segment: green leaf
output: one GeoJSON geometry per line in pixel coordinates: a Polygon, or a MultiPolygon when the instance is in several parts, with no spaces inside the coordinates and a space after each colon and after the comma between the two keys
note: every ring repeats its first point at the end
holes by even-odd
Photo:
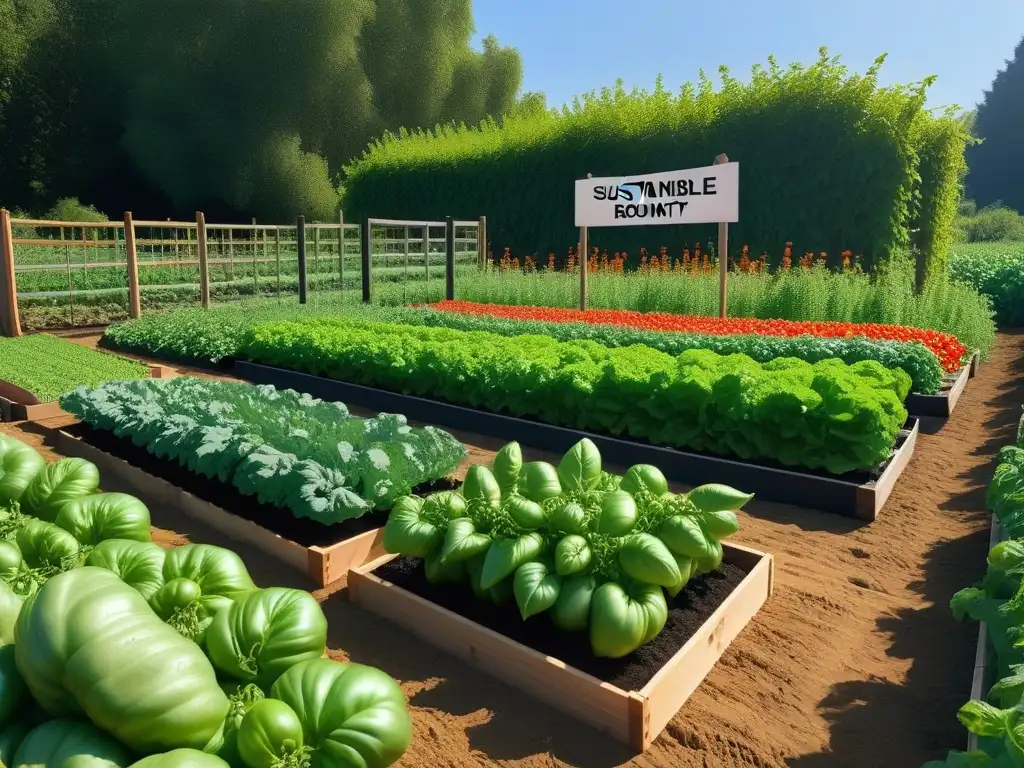
{"type": "Polygon", "coordinates": [[[736,533],[739,529],[739,522],[734,512],[723,509],[723,511],[707,512],[699,511],[697,516],[705,533],[719,540],[726,538],[736,533]]]}
{"type": "Polygon", "coordinates": [[[436,549],[443,539],[445,533],[436,526],[420,517],[424,501],[417,497],[407,496],[398,499],[391,511],[385,525],[382,544],[387,552],[411,557],[424,558],[436,549]]]}
{"type": "Polygon", "coordinates": [[[590,565],[592,553],[586,539],[579,535],[568,535],[558,541],[555,550],[554,558],[556,572],[563,577],[585,571],[590,565]]]}
{"type": "Polygon", "coordinates": [[[569,492],[579,490],[589,490],[595,488],[601,479],[601,458],[599,450],[589,438],[584,438],[578,442],[565,453],[558,466],[557,473],[563,490],[569,492]]]}
{"type": "Polygon", "coordinates": [[[509,442],[495,456],[492,466],[492,470],[503,496],[507,496],[516,488],[523,465],[522,452],[518,442],[509,442]]]}
{"type": "Polygon", "coordinates": [[[634,494],[644,489],[659,497],[668,492],[668,483],[662,472],[656,466],[644,464],[638,464],[631,467],[624,475],[619,487],[623,490],[634,494]]]}
{"type": "Polygon", "coordinates": [[[474,522],[468,518],[460,518],[451,522],[446,533],[440,555],[443,564],[462,562],[485,552],[491,546],[491,538],[484,534],[476,532],[474,522]]]}
{"type": "Polygon", "coordinates": [[[716,512],[738,510],[753,498],[753,494],[745,494],[729,486],[721,484],[706,484],[693,489],[687,494],[687,498],[702,512],[716,512]]]}
{"type": "Polygon", "coordinates": [[[549,570],[547,565],[541,562],[534,561],[523,564],[516,570],[514,580],[514,594],[522,617],[524,621],[530,617],[548,610],[554,604],[558,597],[561,584],[561,576],[549,570]]]}
{"type": "Polygon", "coordinates": [[[714,553],[712,546],[702,529],[697,519],[687,515],[675,515],[665,520],[660,527],[657,536],[673,551],[682,555],[700,560],[712,557],[714,553]]]}
{"type": "Polygon", "coordinates": [[[597,582],[593,574],[579,574],[562,578],[559,595],[553,606],[549,610],[549,615],[556,626],[563,631],[570,632],[582,631],[587,628],[590,620],[590,612],[593,593],[597,587],[597,582]]]}
{"type": "Polygon", "coordinates": [[[1015,572],[1024,569],[1024,541],[1013,539],[997,543],[988,553],[988,563],[993,569],[1009,572],[1015,572]]]}
{"type": "Polygon", "coordinates": [[[523,564],[538,557],[543,550],[544,540],[540,534],[529,533],[513,539],[498,539],[493,541],[485,556],[480,581],[482,589],[489,590],[511,575],[523,564]]]}
{"type": "Polygon", "coordinates": [[[519,479],[518,486],[519,492],[529,500],[540,503],[546,500],[560,495],[562,490],[556,469],[550,464],[545,462],[530,462],[523,465],[523,469],[519,479]]]}
{"type": "Polygon", "coordinates": [[[501,490],[494,476],[487,467],[480,465],[471,465],[467,471],[461,490],[461,494],[467,501],[482,500],[497,505],[501,503],[501,490]]]}
{"type": "Polygon", "coordinates": [[[957,715],[960,722],[972,733],[979,736],[996,737],[1006,733],[1006,725],[1007,711],[998,709],[983,701],[972,700],[964,704],[960,709],[957,715]]]}
{"type": "Polygon", "coordinates": [[[517,495],[510,498],[506,503],[506,512],[517,525],[526,530],[534,530],[544,526],[546,519],[544,511],[540,504],[522,496],[517,495]]]}
{"type": "Polygon", "coordinates": [[[689,581],[696,572],[698,565],[697,561],[691,558],[672,552],[681,576],[680,582],[665,589],[670,597],[674,598],[685,588],[689,581]]]}
{"type": "Polygon", "coordinates": [[[554,532],[569,534],[575,534],[582,533],[586,526],[586,512],[582,507],[574,502],[567,502],[553,509],[549,517],[549,528],[554,532]]]}
{"type": "Polygon", "coordinates": [[[682,582],[682,575],[673,554],[661,540],[648,533],[634,533],[627,539],[618,552],[619,564],[627,575],[642,582],[667,587],[672,587],[682,582]]]}
{"type": "Polygon", "coordinates": [[[426,516],[439,516],[443,518],[454,520],[465,516],[468,506],[465,499],[456,491],[439,491],[428,496],[424,501],[423,511],[426,516]]]}
{"type": "Polygon", "coordinates": [[[633,652],[660,632],[667,619],[668,610],[662,589],[656,586],[633,583],[622,585],[616,582],[606,582],[593,593],[591,608],[590,633],[591,648],[596,657],[619,658],[633,652]]]}
{"type": "Polygon", "coordinates": [[[601,508],[596,524],[596,533],[612,536],[622,536],[632,531],[637,519],[637,507],[632,495],[622,490],[617,490],[605,494],[601,502],[601,508]]]}
{"type": "Polygon", "coordinates": [[[442,560],[441,550],[434,550],[424,558],[425,575],[429,583],[437,585],[462,581],[466,575],[465,562],[446,562],[442,560]]]}

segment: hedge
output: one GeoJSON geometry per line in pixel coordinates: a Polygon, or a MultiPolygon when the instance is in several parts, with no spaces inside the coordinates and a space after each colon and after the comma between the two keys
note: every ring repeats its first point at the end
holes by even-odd
{"type": "MultiPolygon", "coordinates": [[[[925,232],[927,253],[947,236],[954,213],[947,202],[955,192],[967,134],[951,117],[933,117],[923,109],[928,82],[906,87],[879,88],[877,75],[883,56],[863,75],[851,74],[823,49],[813,66],[782,69],[772,58],[767,69],[755,66],[750,83],[739,82],[721,67],[722,87],[717,91],[703,74],[697,86],[685,85],[677,96],[657,84],[653,92],[626,92],[621,85],[582,97],[563,112],[513,117],[475,127],[437,126],[435,130],[385,135],[345,169],[344,209],[348,218],[385,215],[407,219],[474,218],[486,214],[493,251],[509,246],[514,254],[561,255],[579,238],[574,226],[572,182],[589,172],[598,177],[637,174],[710,165],[720,152],[741,164],[740,221],[730,229],[730,243],[779,255],[786,240],[798,251],[838,253],[847,248],[864,255],[866,267],[911,244],[911,228],[925,232]]],[[[667,246],[676,255],[687,245],[715,240],[715,225],[605,228],[591,233],[591,244],[614,251],[667,246]]]]}

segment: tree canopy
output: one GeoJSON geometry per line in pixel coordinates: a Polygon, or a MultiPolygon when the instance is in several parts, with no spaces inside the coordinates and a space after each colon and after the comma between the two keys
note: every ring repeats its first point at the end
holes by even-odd
{"type": "Polygon", "coordinates": [[[427,127],[451,120],[473,124],[489,116],[544,109],[543,96],[528,94],[518,103],[523,66],[518,52],[487,36],[479,52],[469,47],[474,30],[470,0],[163,0],[0,0],[0,202],[42,211],[61,198],[74,196],[108,211],[134,210],[141,216],[186,216],[198,208],[218,217],[252,216],[277,221],[302,213],[322,220],[335,216],[338,202],[337,179],[342,167],[383,131],[427,127]]]}
{"type": "Polygon", "coordinates": [[[981,207],[1000,201],[1024,214],[1024,185],[1019,181],[1024,174],[1024,37],[1015,49],[1013,59],[998,73],[977,109],[972,132],[982,141],[966,150],[969,172],[967,179],[967,192],[981,207]]]}

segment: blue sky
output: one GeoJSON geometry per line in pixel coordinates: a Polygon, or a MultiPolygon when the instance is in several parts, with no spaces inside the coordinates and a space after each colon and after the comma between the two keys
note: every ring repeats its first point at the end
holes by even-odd
{"type": "Polygon", "coordinates": [[[881,52],[889,54],[880,76],[884,84],[915,82],[931,74],[939,77],[929,94],[929,107],[955,103],[967,109],[974,106],[1024,34],[1024,0],[930,0],[675,0],[473,0],[478,39],[493,32],[503,44],[519,48],[525,64],[524,89],[545,91],[549,105],[561,105],[574,95],[610,85],[620,76],[627,86],[651,87],[657,74],[662,72],[666,86],[672,89],[696,78],[701,67],[714,76],[720,64],[726,64],[734,75],[746,81],[751,66],[774,53],[781,63],[814,61],[822,44],[853,70],[862,73],[881,52]]]}

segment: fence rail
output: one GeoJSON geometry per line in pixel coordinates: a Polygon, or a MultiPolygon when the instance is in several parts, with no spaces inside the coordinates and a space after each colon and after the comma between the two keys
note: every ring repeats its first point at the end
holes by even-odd
{"type": "Polygon", "coordinates": [[[375,279],[401,291],[387,293],[391,300],[405,301],[412,288],[429,297],[430,285],[444,274],[444,295],[451,297],[455,270],[484,265],[486,260],[486,220],[411,221],[368,218],[359,223],[298,221],[290,224],[237,224],[207,223],[200,212],[195,221],[136,220],[127,212],[123,221],[81,222],[15,218],[0,208],[0,333],[7,336],[22,335],[22,312],[28,312],[28,328],[97,325],[183,304],[210,305],[212,299],[227,301],[249,297],[278,297],[297,294],[304,304],[307,290],[355,296],[361,287],[361,301],[370,302],[375,279]]]}

